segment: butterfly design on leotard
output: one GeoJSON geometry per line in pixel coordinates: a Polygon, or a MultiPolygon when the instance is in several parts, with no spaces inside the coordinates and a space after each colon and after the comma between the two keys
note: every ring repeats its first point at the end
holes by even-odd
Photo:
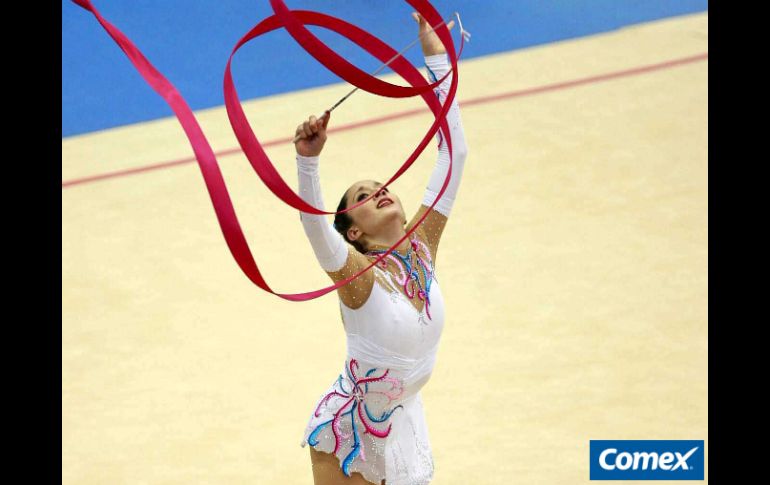
{"type": "Polygon", "coordinates": [[[400,397],[404,393],[403,382],[399,379],[388,376],[389,368],[380,377],[370,377],[378,368],[368,370],[365,377],[360,378],[355,374],[359,364],[356,359],[351,359],[346,367],[348,379],[344,381],[341,373],[338,379],[339,391],[335,390],[325,395],[319,403],[314,413],[317,417],[322,406],[335,396],[346,400],[335,413],[333,418],[318,425],[308,437],[308,442],[312,447],[318,444],[318,435],[324,427],[330,424],[335,438],[334,454],[338,453],[342,439],[353,437],[354,441],[351,451],[342,462],[342,469],[346,476],[350,476],[350,466],[354,459],[360,455],[362,460],[366,461],[365,451],[361,444],[359,430],[356,426],[355,417],[356,412],[367,433],[379,438],[384,438],[388,436],[393,424],[389,423],[386,430],[381,430],[374,427],[371,423],[383,423],[391,416],[396,409],[403,408],[400,404],[385,412],[379,417],[372,416],[366,404],[366,396],[374,394],[380,394],[386,396],[390,402],[400,397]],[[369,383],[386,382],[391,384],[391,388],[383,391],[377,390],[369,390],[369,383]],[[346,436],[340,429],[341,419],[350,416],[351,430],[346,436]],[[343,382],[350,384],[350,389],[345,389],[343,382]]]}

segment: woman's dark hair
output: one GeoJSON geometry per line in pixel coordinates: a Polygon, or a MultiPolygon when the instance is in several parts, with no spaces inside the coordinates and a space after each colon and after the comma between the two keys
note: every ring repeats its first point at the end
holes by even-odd
{"type": "MultiPolygon", "coordinates": [[[[358,241],[353,241],[348,238],[347,233],[348,229],[352,226],[353,222],[352,217],[347,213],[339,213],[335,215],[334,223],[334,227],[343,237],[347,242],[354,246],[357,251],[366,255],[366,251],[362,244],[358,241]]],[[[343,195],[337,208],[337,212],[338,212],[347,208],[347,201],[346,199],[347,191],[343,195]]]]}

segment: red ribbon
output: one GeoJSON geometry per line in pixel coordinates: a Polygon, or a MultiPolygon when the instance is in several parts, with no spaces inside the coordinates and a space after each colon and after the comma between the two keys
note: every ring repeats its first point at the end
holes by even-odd
{"type": "MultiPolygon", "coordinates": [[[[391,68],[407,81],[412,87],[398,86],[378,79],[359,69],[338,55],[306,29],[305,25],[321,26],[346,37],[383,62],[388,61],[398,53],[376,37],[361,29],[338,18],[311,11],[289,10],[282,0],[269,0],[276,15],[266,18],[249,31],[235,46],[228,61],[224,78],[224,96],[228,117],[241,147],[252,166],[266,186],[281,200],[300,211],[315,214],[338,214],[321,210],[309,205],[287,185],[269,159],[250,126],[242,109],[231,75],[231,62],[236,51],[249,40],[281,27],[285,28],[300,45],[327,68],[345,80],[365,91],[384,96],[398,98],[420,95],[434,114],[435,120],[414,151],[383,187],[387,186],[402,175],[420,155],[436,132],[441,129],[450,154],[450,162],[447,175],[435,201],[431,205],[431,210],[444,193],[451,177],[452,163],[452,143],[445,117],[457,90],[457,58],[449,31],[438,13],[427,0],[406,0],[432,25],[442,24],[435,30],[447,52],[454,74],[449,91],[442,107],[431,93],[447,76],[430,85],[413,65],[400,56],[390,64],[391,68]]],[[[182,126],[195,154],[227,245],[241,269],[252,282],[264,290],[288,300],[303,301],[316,298],[347,284],[383,259],[420,225],[429,212],[425,213],[409,231],[390,248],[359,273],[325,288],[304,293],[292,294],[275,293],[265,282],[252,255],[239,223],[214,154],[192,111],[174,86],[154,67],[125,35],[101,16],[89,0],[71,0],[91,12],[123,51],[146,82],[168,103],[182,126]]],[[[365,203],[376,194],[372,194],[364,200],[340,212],[347,212],[365,203]]],[[[460,55],[464,45],[461,39],[460,55]]]]}

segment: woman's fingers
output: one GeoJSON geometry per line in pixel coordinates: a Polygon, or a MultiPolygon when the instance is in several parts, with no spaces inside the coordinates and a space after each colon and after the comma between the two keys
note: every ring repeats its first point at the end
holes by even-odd
{"type": "Polygon", "coordinates": [[[297,126],[295,133],[295,138],[302,139],[311,138],[318,134],[325,134],[325,130],[330,118],[330,112],[327,110],[321,118],[311,115],[308,120],[297,126]]]}
{"type": "MultiPolygon", "coordinates": [[[[412,12],[412,16],[419,25],[422,31],[426,31],[430,28],[427,24],[424,19],[420,14],[416,12],[412,12]]],[[[454,26],[456,21],[452,20],[447,24],[447,27],[450,31],[454,26]]]]}

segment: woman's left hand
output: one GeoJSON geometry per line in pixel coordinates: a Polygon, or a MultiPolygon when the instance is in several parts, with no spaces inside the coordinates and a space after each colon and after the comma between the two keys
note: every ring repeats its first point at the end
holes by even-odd
{"type": "MultiPolygon", "coordinates": [[[[413,12],[412,16],[418,24],[420,37],[424,56],[429,56],[446,53],[446,51],[436,32],[432,30],[428,22],[417,12],[413,12]]],[[[447,28],[451,30],[454,25],[454,20],[452,20],[447,24],[447,28]]]]}

